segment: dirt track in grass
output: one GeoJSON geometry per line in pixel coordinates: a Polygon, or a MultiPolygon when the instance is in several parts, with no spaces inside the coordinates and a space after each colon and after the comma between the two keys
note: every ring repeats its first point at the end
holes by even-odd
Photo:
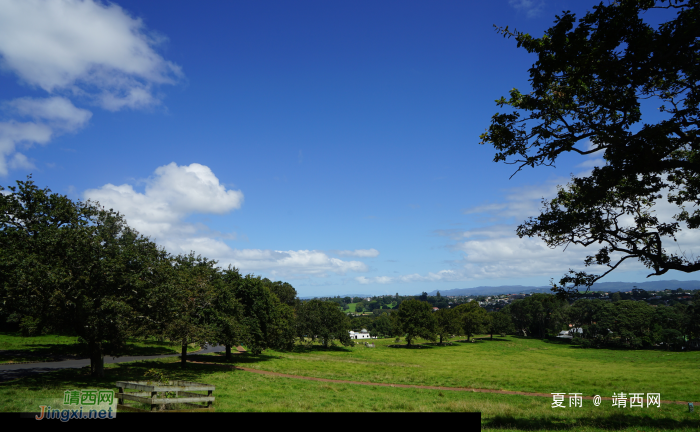
{"type": "MultiPolygon", "coordinates": [[[[331,383],[348,384],[389,387],[423,389],[449,391],[459,391],[502,394],[543,397],[552,398],[552,394],[502,390],[469,388],[449,387],[399,384],[380,383],[353,381],[340,380],[320,378],[286,374],[260,370],[238,366],[209,362],[192,361],[188,359],[188,363],[210,365],[214,365],[226,368],[233,369],[265,375],[279,377],[331,383]]],[[[666,404],[672,404],[687,405],[688,401],[673,401],[661,400],[660,402],[666,404]]],[[[593,401],[594,397],[588,396],[581,396],[582,399],[593,401]]],[[[612,401],[612,397],[601,397],[601,400],[608,400],[612,401]]],[[[700,402],[693,402],[697,406],[700,402]]]]}

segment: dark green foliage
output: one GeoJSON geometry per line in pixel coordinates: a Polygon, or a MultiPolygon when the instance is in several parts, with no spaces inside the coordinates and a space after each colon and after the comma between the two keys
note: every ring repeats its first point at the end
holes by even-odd
{"type": "Polygon", "coordinates": [[[171,276],[167,285],[169,289],[163,293],[167,296],[161,299],[162,306],[167,306],[167,311],[162,321],[160,335],[174,341],[181,341],[182,347],[182,355],[181,362],[183,369],[186,365],[186,359],[187,345],[193,343],[203,345],[217,338],[216,324],[220,323],[212,313],[215,307],[217,289],[220,279],[217,270],[214,266],[217,262],[191,254],[173,257],[171,276]]]}
{"type": "Polygon", "coordinates": [[[549,332],[556,334],[564,328],[566,324],[567,318],[565,314],[567,303],[554,296],[545,294],[535,294],[521,300],[517,300],[512,303],[506,308],[507,312],[511,315],[512,321],[518,333],[528,336],[536,336],[540,338],[545,338],[549,332]]]}
{"type": "Polygon", "coordinates": [[[294,338],[294,321],[292,308],[283,303],[268,289],[260,278],[249,275],[239,279],[235,292],[237,297],[244,307],[244,320],[246,345],[253,354],[259,354],[267,348],[276,348],[285,349],[292,346],[294,338]]]}
{"type": "Polygon", "coordinates": [[[289,283],[280,281],[272,282],[266,278],[262,280],[269,290],[278,297],[281,302],[289,306],[294,307],[296,306],[297,297],[297,293],[293,286],[289,283]]]}
{"type": "Polygon", "coordinates": [[[462,333],[467,335],[467,341],[475,334],[483,333],[487,331],[490,323],[490,317],[487,311],[478,305],[478,303],[474,301],[460,305],[454,309],[455,313],[458,315],[462,333]]]}
{"type": "Polygon", "coordinates": [[[616,302],[607,302],[600,300],[581,299],[574,302],[568,310],[567,315],[573,328],[582,328],[583,334],[575,333],[574,343],[593,347],[616,346],[626,348],[650,348],[658,345],[666,349],[678,349],[691,346],[686,342],[694,337],[693,307],[680,304],[671,307],[663,305],[653,307],[642,301],[621,300],[616,302]]]}
{"type": "Polygon", "coordinates": [[[244,307],[235,296],[237,285],[241,278],[241,276],[237,269],[230,266],[218,275],[214,288],[214,294],[213,307],[209,312],[210,316],[209,319],[213,325],[214,331],[211,342],[217,344],[221,344],[226,346],[226,352],[227,360],[231,360],[231,349],[243,343],[246,339],[246,328],[244,324],[244,307]]]}
{"type": "Polygon", "coordinates": [[[443,338],[449,338],[451,335],[460,333],[461,327],[460,317],[458,313],[455,309],[440,309],[434,313],[437,322],[436,329],[436,333],[439,337],[439,343],[443,343],[443,338]]]}
{"type": "Polygon", "coordinates": [[[432,306],[426,302],[413,299],[409,299],[402,302],[396,315],[396,324],[401,333],[406,335],[406,340],[409,347],[411,346],[411,342],[417,337],[431,341],[436,341],[436,319],[432,311],[432,306]]]}
{"type": "Polygon", "coordinates": [[[381,336],[386,337],[395,336],[397,333],[392,320],[389,312],[385,312],[381,314],[374,320],[372,328],[369,333],[373,336],[381,336]]]}
{"type": "Polygon", "coordinates": [[[297,310],[297,336],[302,339],[307,338],[312,342],[319,340],[326,349],[330,345],[334,345],[335,340],[339,341],[342,345],[347,346],[354,344],[349,336],[350,324],[346,315],[340,310],[335,302],[315,300],[312,300],[307,302],[303,302],[297,310]]]}
{"type": "Polygon", "coordinates": [[[529,72],[532,91],[525,94],[513,88],[509,97],[498,100],[497,105],[512,107],[514,111],[495,115],[481,142],[493,145],[497,151],[494,161],[516,164],[519,170],[527,166],[553,166],[559,156],[571,152],[586,156],[601,151],[605,163],[586,177],[575,177],[550,201],[544,201],[542,215],[528,220],[517,228],[518,236],[539,236],[551,247],[575,244],[588,246],[598,244],[599,250],[585,259],[584,264],[607,266],[607,271],[601,275],[570,271],[552,288],[564,296],[582,286],[587,288],[627,259],[638,260],[653,271],[650,275],[663,275],[671,269],[688,273],[700,270],[700,258],[684,251],[672,252],[667,247],[683,229],[698,229],[700,225],[700,88],[697,84],[700,80],[700,43],[700,4],[697,0],[677,1],[624,0],[597,5],[579,21],[570,11],[558,16],[553,26],[539,39],[516,31],[500,30],[504,36],[515,37],[519,46],[538,56],[529,72]],[[653,204],[662,198],[676,206],[675,215],[664,220],[652,211],[653,204]],[[642,123],[642,100],[651,110],[663,113],[663,119],[653,123],[642,123]],[[676,16],[657,27],[645,23],[656,18],[659,8],[669,9],[676,16]]]}
{"type": "Polygon", "coordinates": [[[492,339],[494,334],[498,334],[504,336],[509,333],[514,329],[512,321],[510,315],[502,310],[501,311],[495,312],[490,313],[489,329],[488,330],[490,334],[492,339]]]}
{"type": "Polygon", "coordinates": [[[9,187],[10,194],[0,194],[0,307],[8,312],[12,312],[25,333],[37,333],[47,330],[78,335],[91,359],[91,369],[94,376],[103,376],[103,355],[120,355],[128,337],[141,333],[148,322],[148,308],[153,306],[145,299],[149,287],[160,282],[159,270],[168,255],[154,244],[127,226],[122,216],[111,210],[106,210],[91,202],[73,202],[66,197],[35,186],[31,180],[17,182],[18,187],[9,187]]]}
{"type": "Polygon", "coordinates": [[[360,331],[363,329],[371,330],[373,325],[373,318],[366,316],[360,316],[358,317],[353,317],[350,321],[350,328],[354,331],[360,331]]]}

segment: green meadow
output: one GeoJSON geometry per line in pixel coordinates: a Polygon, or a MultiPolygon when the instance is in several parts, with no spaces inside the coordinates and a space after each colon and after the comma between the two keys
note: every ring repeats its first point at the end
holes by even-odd
{"type": "MultiPolygon", "coordinates": [[[[47,373],[0,384],[0,412],[36,411],[43,401],[61,397],[66,389],[113,388],[116,380],[142,380],[149,369],[156,369],[172,378],[215,384],[216,411],[339,412],[481,412],[483,430],[561,430],[606,431],[699,430],[700,412],[689,413],[686,405],[662,404],[660,408],[617,408],[605,400],[598,408],[589,400],[584,400],[581,408],[552,409],[552,397],[543,397],[320,382],[262,375],[228,368],[222,355],[191,355],[193,360],[213,362],[223,365],[188,364],[188,369],[182,370],[176,357],[157,360],[106,365],[105,378],[92,379],[87,368],[47,373]]],[[[234,355],[233,364],[250,368],[304,376],[368,382],[439,386],[484,388],[546,393],[559,392],[609,396],[614,392],[659,392],[664,400],[698,401],[698,353],[578,349],[569,345],[538,340],[506,337],[472,343],[453,341],[453,345],[420,344],[421,348],[407,349],[393,340],[374,340],[376,348],[361,346],[324,349],[318,346],[297,346],[293,352],[266,351],[259,357],[244,353],[234,355]]]]}
{"type": "Polygon", "coordinates": [[[435,386],[479,388],[543,393],[562,392],[571,393],[576,392],[591,396],[598,395],[610,397],[616,392],[661,393],[663,400],[700,401],[700,351],[684,352],[670,352],[655,350],[582,349],[563,341],[546,341],[508,336],[480,339],[473,343],[459,342],[444,346],[431,343],[419,344],[420,348],[408,349],[390,339],[373,340],[376,348],[367,348],[362,344],[352,348],[337,347],[326,350],[315,347],[308,349],[300,347],[293,352],[264,352],[269,355],[263,359],[240,357],[235,360],[243,366],[281,373],[332,379],[435,386]]]}

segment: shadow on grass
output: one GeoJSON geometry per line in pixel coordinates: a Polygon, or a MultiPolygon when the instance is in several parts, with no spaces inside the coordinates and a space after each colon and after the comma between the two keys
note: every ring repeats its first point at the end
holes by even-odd
{"type": "MultiPolygon", "coordinates": [[[[259,355],[254,355],[246,352],[242,352],[236,354],[232,353],[231,360],[227,360],[224,353],[202,354],[201,355],[195,354],[188,354],[187,360],[218,363],[236,365],[254,364],[271,360],[276,360],[281,358],[277,356],[261,354],[259,355]]],[[[178,360],[178,365],[180,364],[178,360]]]]}
{"type": "Polygon", "coordinates": [[[439,342],[429,343],[422,344],[424,345],[432,347],[440,348],[442,347],[457,346],[454,342],[446,341],[442,343],[439,342]]]}
{"type": "MultiPolygon", "coordinates": [[[[148,361],[138,361],[138,362],[115,364],[105,368],[105,377],[91,377],[89,367],[77,369],[66,369],[27,376],[14,380],[0,383],[0,389],[16,387],[32,391],[61,390],[67,390],[79,388],[114,388],[116,381],[124,380],[131,381],[146,380],[145,374],[152,368],[164,373],[172,379],[208,383],[206,375],[221,372],[223,368],[213,365],[201,365],[188,363],[186,368],[182,369],[179,362],[148,361]]],[[[230,368],[231,373],[236,371],[230,368]]]]}
{"type": "Polygon", "coordinates": [[[318,345],[295,345],[291,352],[298,353],[328,352],[342,352],[349,353],[353,351],[349,347],[337,346],[330,346],[326,348],[322,346],[318,345]]]}
{"type": "Polygon", "coordinates": [[[617,430],[637,427],[654,430],[668,430],[693,429],[700,428],[700,420],[696,419],[675,420],[671,419],[656,419],[645,416],[637,416],[621,414],[616,414],[608,416],[575,418],[568,420],[555,420],[544,418],[518,418],[511,416],[495,416],[482,423],[482,428],[529,430],[577,430],[587,427],[609,430],[617,430]]]}
{"type": "Polygon", "coordinates": [[[464,343],[481,343],[486,341],[486,339],[477,339],[473,338],[469,340],[459,340],[453,342],[464,343]]]}
{"type": "Polygon", "coordinates": [[[544,339],[541,341],[548,344],[561,345],[571,345],[571,339],[561,338],[553,338],[549,339],[544,339]]]}
{"type": "MultiPolygon", "coordinates": [[[[487,342],[507,342],[510,340],[506,339],[497,337],[492,338],[488,337],[484,338],[477,338],[477,340],[487,342]]],[[[460,342],[467,342],[465,341],[457,341],[460,342]]]]}
{"type": "Polygon", "coordinates": [[[410,345],[404,344],[396,344],[388,345],[386,346],[390,348],[417,349],[433,349],[434,347],[432,343],[425,343],[423,344],[413,344],[409,346],[410,345]]]}
{"type": "MultiPolygon", "coordinates": [[[[35,343],[24,349],[0,350],[0,362],[41,361],[47,360],[54,361],[59,361],[72,359],[85,358],[89,357],[87,345],[78,343],[71,344],[59,343],[35,343]]],[[[138,341],[130,341],[124,349],[118,353],[113,354],[113,356],[144,356],[170,354],[178,354],[181,350],[180,346],[173,346],[170,342],[147,341],[136,340],[138,341]]]]}

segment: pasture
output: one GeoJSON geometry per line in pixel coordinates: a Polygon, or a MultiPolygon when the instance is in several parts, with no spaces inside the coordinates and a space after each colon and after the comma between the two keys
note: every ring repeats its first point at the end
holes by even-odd
{"type": "MultiPolygon", "coordinates": [[[[442,346],[426,343],[415,349],[396,348],[394,339],[376,339],[376,348],[367,348],[362,345],[324,349],[318,346],[297,346],[293,352],[265,351],[260,357],[244,353],[234,355],[232,364],[254,369],[302,376],[368,382],[453,387],[464,387],[546,393],[559,392],[609,396],[616,392],[661,393],[662,400],[698,401],[698,353],[578,349],[567,344],[511,337],[469,343],[453,341],[453,345],[442,346]]],[[[491,393],[392,387],[322,382],[262,375],[231,368],[220,355],[192,355],[192,360],[214,362],[221,365],[189,364],[187,370],[180,370],[177,357],[150,361],[106,365],[106,377],[92,380],[87,370],[67,370],[30,377],[0,384],[0,412],[35,411],[41,400],[61,397],[65,389],[94,388],[112,388],[117,379],[142,379],[148,369],[157,369],[177,379],[216,384],[216,411],[335,412],[449,412],[481,411],[483,430],[573,430],[596,431],[623,430],[697,430],[700,426],[699,412],[689,413],[685,405],[662,404],[660,408],[617,408],[605,400],[598,408],[589,400],[584,400],[581,408],[552,409],[552,398],[491,393]]]]}

